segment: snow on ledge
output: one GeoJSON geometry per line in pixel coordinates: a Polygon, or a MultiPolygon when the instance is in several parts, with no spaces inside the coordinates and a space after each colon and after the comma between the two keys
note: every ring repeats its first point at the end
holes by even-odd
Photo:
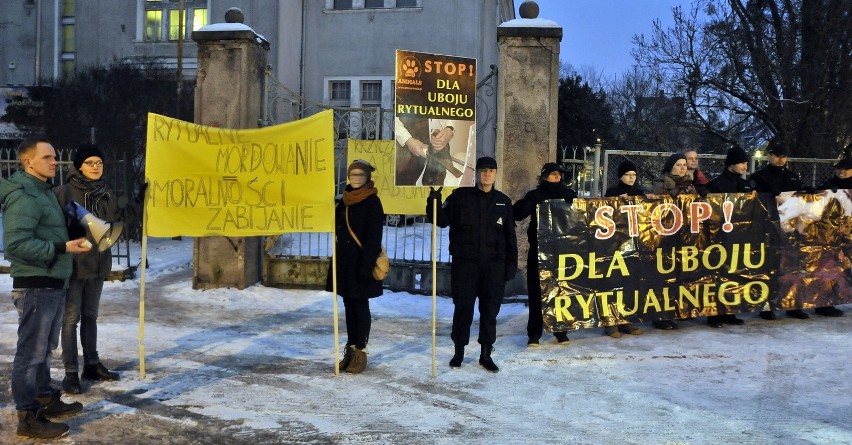
{"type": "Polygon", "coordinates": [[[538,18],[530,19],[522,18],[520,19],[515,19],[504,22],[498,26],[501,27],[519,27],[542,28],[562,28],[559,24],[554,21],[546,19],[538,18]]]}

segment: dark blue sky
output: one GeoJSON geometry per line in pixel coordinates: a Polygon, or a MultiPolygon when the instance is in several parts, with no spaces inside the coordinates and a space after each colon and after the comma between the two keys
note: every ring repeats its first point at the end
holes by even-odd
{"type": "MultiPolygon", "coordinates": [[[[592,66],[600,74],[607,78],[621,74],[635,63],[629,53],[633,48],[632,39],[635,34],[650,34],[653,21],[659,17],[665,26],[670,26],[672,22],[671,8],[682,3],[687,10],[690,2],[677,0],[536,0],[540,8],[539,18],[553,20],[563,27],[563,36],[560,52],[561,63],[569,63],[582,73],[582,66],[592,66]]],[[[524,0],[515,0],[515,4],[518,8],[524,0]]]]}

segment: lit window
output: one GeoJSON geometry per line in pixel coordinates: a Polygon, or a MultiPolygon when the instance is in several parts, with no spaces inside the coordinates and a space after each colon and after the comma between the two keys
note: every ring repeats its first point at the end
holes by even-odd
{"type": "Polygon", "coordinates": [[[161,41],[162,14],[162,11],[148,10],[145,14],[145,41],[161,41]]]}
{"type": "Polygon", "coordinates": [[[195,8],[189,10],[192,22],[191,31],[195,31],[208,24],[208,13],[207,9],[203,8],[195,8]]]}
{"type": "MultiPolygon", "coordinates": [[[[181,27],[180,25],[181,21],[180,17],[181,15],[181,11],[177,9],[169,10],[169,40],[178,40],[181,31],[181,27]]],[[[184,35],[185,33],[185,25],[184,27],[184,35]]]]}
{"type": "Polygon", "coordinates": [[[181,38],[185,40],[189,39],[192,31],[200,28],[208,24],[208,11],[205,7],[207,0],[184,0],[184,13],[183,21],[184,35],[180,36],[180,2],[176,0],[146,0],[144,5],[145,15],[144,40],[152,42],[169,41],[175,41],[181,38]]]}

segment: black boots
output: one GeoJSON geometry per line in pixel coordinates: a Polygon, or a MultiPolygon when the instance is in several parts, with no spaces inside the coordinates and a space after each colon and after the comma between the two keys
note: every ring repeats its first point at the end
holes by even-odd
{"type": "Polygon", "coordinates": [[[460,346],[456,345],[455,348],[455,352],[448,365],[452,368],[460,368],[462,364],[464,356],[464,346],[460,346]]]}
{"type": "Polygon", "coordinates": [[[843,311],[839,310],[833,306],[826,306],[824,307],[818,307],[815,309],[815,313],[822,316],[833,317],[838,317],[843,316],[843,311]]]}
{"type": "Polygon", "coordinates": [[[70,428],[67,424],[61,423],[54,423],[45,418],[43,412],[43,408],[35,411],[17,411],[18,418],[17,435],[21,436],[44,439],[51,439],[61,437],[68,433],[70,428]]]}
{"type": "Polygon", "coordinates": [[[37,397],[36,399],[42,406],[42,414],[46,417],[57,417],[79,413],[83,409],[83,405],[79,402],[67,403],[63,402],[60,398],[61,393],[59,391],[55,391],[52,395],[37,397]]]}
{"type": "Polygon", "coordinates": [[[495,373],[499,372],[499,367],[492,361],[491,354],[494,348],[490,345],[481,345],[481,354],[479,360],[479,364],[485,369],[490,372],[495,373]]]}
{"type": "Polygon", "coordinates": [[[801,309],[794,309],[792,310],[788,310],[786,311],[787,315],[793,318],[800,319],[808,319],[810,318],[808,314],[806,313],[801,309]]]}
{"type": "Polygon", "coordinates": [[[79,378],[76,371],[74,372],[66,372],[65,377],[62,382],[62,389],[65,393],[70,394],[81,394],[82,391],[79,378]]]}
{"type": "Polygon", "coordinates": [[[109,371],[101,362],[91,365],[85,365],[81,377],[86,380],[103,381],[117,381],[120,377],[118,373],[109,371]]]}

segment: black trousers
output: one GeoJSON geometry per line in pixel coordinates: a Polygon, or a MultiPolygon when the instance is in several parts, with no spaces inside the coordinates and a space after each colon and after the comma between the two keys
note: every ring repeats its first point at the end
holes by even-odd
{"type": "Polygon", "coordinates": [[[528,300],[528,318],[527,329],[528,339],[536,341],[540,340],[543,332],[542,296],[541,292],[537,252],[530,248],[527,260],[527,278],[528,300]]]}
{"type": "Polygon", "coordinates": [[[478,341],[482,345],[492,346],[496,340],[496,321],[502,302],[505,284],[504,279],[504,265],[502,261],[490,259],[486,260],[470,260],[453,258],[451,268],[452,278],[451,287],[454,309],[451,337],[456,347],[466,346],[470,339],[470,329],[473,321],[475,301],[479,298],[480,327],[478,341]]]}
{"type": "Polygon", "coordinates": [[[359,349],[364,349],[368,342],[371,326],[371,315],[368,299],[351,299],[344,298],[343,300],[347,333],[347,345],[354,345],[359,349]]]}

